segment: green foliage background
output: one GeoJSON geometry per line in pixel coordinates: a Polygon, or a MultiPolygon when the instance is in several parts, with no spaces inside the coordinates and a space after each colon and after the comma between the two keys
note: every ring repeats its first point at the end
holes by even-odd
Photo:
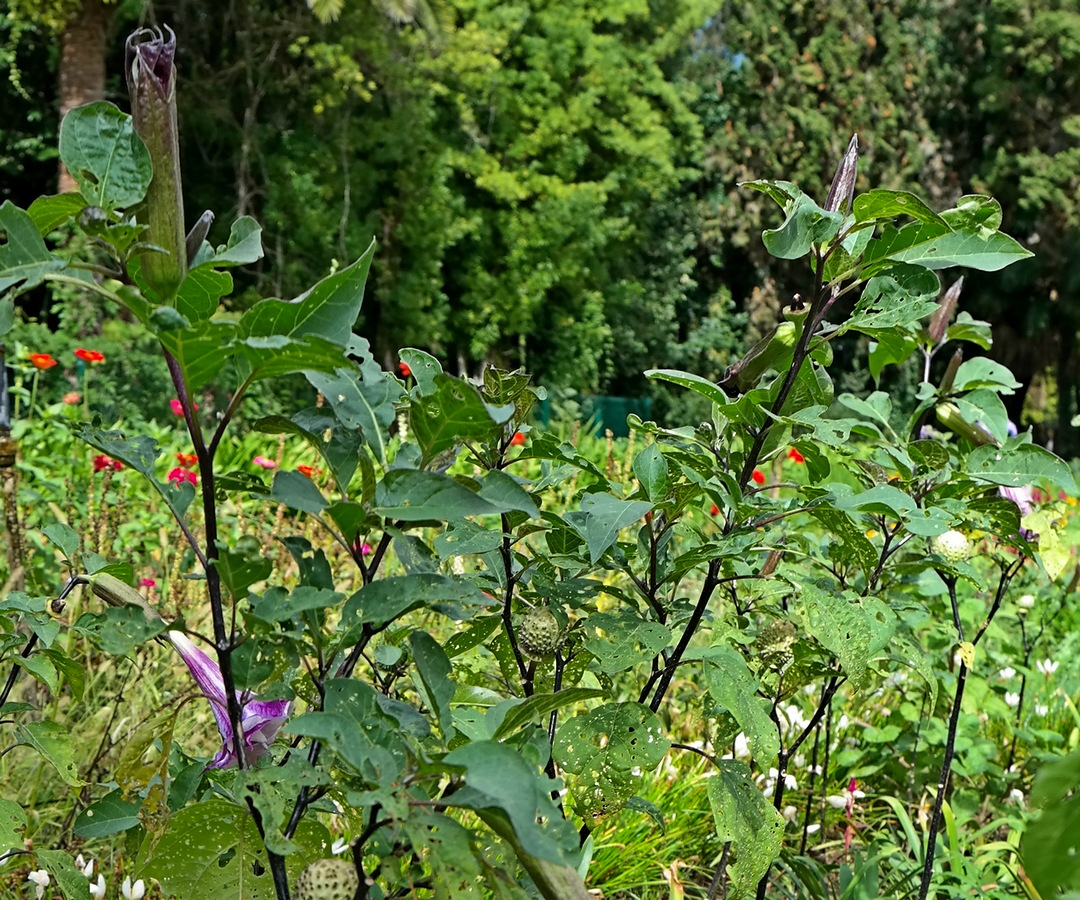
{"type": "MultiPolygon", "coordinates": [[[[746,343],[764,333],[806,279],[789,264],[767,256],[757,239],[768,211],[765,199],[737,188],[738,182],[780,172],[816,195],[852,132],[860,134],[860,186],[915,187],[936,207],[976,190],[1002,198],[1006,228],[1038,253],[1000,279],[970,278],[964,306],[1002,336],[990,353],[1012,369],[1026,388],[1008,401],[1010,416],[1036,424],[1037,436],[1070,453],[1078,449],[1067,425],[1078,406],[1076,278],[1068,262],[1077,245],[1079,3],[1041,0],[910,0],[894,3],[679,0],[621,0],[596,6],[563,0],[458,0],[398,5],[361,0],[317,6],[323,22],[301,2],[162,0],[116,5],[114,36],[140,21],[169,23],[181,37],[183,149],[189,221],[209,207],[222,223],[250,213],[266,227],[268,259],[247,281],[248,296],[290,296],[325,273],[327,253],[346,261],[375,233],[380,246],[362,326],[384,366],[400,346],[424,346],[454,370],[475,375],[485,364],[526,367],[551,389],[659,397],[658,415],[677,419],[668,391],[640,377],[649,366],[679,366],[717,380],[746,343]]],[[[5,196],[26,202],[52,177],[54,135],[56,3],[39,13],[8,0],[2,8],[5,121],[0,131],[5,196]]],[[[866,339],[843,343],[848,389],[866,389],[866,339]]],[[[899,372],[888,388],[909,391],[917,379],[899,372]]],[[[110,72],[122,71],[120,41],[114,38],[110,72]]],[[[57,320],[40,298],[27,311],[57,320]]]]}

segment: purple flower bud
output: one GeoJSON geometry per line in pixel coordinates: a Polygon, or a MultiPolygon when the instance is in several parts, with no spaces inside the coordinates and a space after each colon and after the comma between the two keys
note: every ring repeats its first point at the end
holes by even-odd
{"type": "Polygon", "coordinates": [[[174,61],[176,46],[175,34],[166,26],[167,40],[159,29],[138,29],[126,40],[127,78],[134,128],[150,153],[153,169],[152,180],[138,221],[149,226],[142,240],[156,248],[139,254],[140,270],[146,285],[156,293],[162,302],[170,302],[186,274],[187,257],[179,157],[174,61]]]}

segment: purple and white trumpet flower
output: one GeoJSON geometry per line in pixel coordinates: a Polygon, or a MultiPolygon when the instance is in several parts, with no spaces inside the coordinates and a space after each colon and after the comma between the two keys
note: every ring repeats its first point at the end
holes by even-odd
{"type": "MultiPolygon", "coordinates": [[[[238,764],[234,736],[227,710],[227,697],[220,668],[209,656],[197,647],[180,631],[167,631],[166,636],[183,659],[203,694],[210,703],[222,740],[222,747],[207,768],[227,768],[238,764]]],[[[272,744],[276,735],[291,714],[291,700],[253,701],[250,693],[237,691],[236,696],[241,709],[242,743],[246,762],[250,764],[264,755],[272,744]]]]}

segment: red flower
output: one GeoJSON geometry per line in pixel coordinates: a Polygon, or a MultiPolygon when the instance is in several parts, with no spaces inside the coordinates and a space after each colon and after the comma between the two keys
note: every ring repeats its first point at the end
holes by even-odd
{"type": "MultiPolygon", "coordinates": [[[[184,415],[184,409],[182,404],[179,399],[173,398],[170,402],[170,409],[176,416],[181,417],[184,415]]],[[[193,407],[196,412],[200,409],[198,403],[193,403],[193,407]]]]}
{"type": "Polygon", "coordinates": [[[86,363],[95,364],[103,363],[106,360],[104,354],[99,351],[82,348],[78,348],[73,352],[76,357],[86,363]]]}
{"type": "Polygon", "coordinates": [[[144,587],[151,588],[156,587],[156,580],[152,578],[144,577],[140,579],[140,585],[144,587]]]}
{"type": "Polygon", "coordinates": [[[120,460],[114,459],[104,454],[99,454],[93,458],[92,463],[94,471],[99,472],[110,468],[117,471],[121,470],[124,467],[120,460]]]}
{"type": "Polygon", "coordinates": [[[795,447],[790,447],[786,456],[794,462],[800,464],[805,462],[805,458],[795,447]]]}
{"type": "Polygon", "coordinates": [[[515,446],[524,445],[526,442],[526,435],[520,431],[516,431],[510,441],[510,446],[515,446]]]}
{"type": "Polygon", "coordinates": [[[197,463],[197,456],[193,454],[176,453],[176,458],[183,469],[193,469],[197,463]]]}
{"type": "Polygon", "coordinates": [[[29,358],[31,365],[40,370],[45,370],[54,367],[58,362],[49,354],[45,353],[30,353],[29,358]]]}
{"type": "Polygon", "coordinates": [[[764,473],[759,469],[754,469],[752,475],[752,479],[756,484],[760,485],[764,485],[766,481],[766,477],[764,473]]]}
{"type": "Polygon", "coordinates": [[[310,465],[298,465],[297,470],[302,474],[311,479],[315,474],[322,474],[322,470],[310,465]]]}
{"type": "Polygon", "coordinates": [[[401,361],[398,365],[399,372],[403,378],[408,378],[411,374],[411,369],[409,365],[405,362],[401,361]]]}
{"type": "Polygon", "coordinates": [[[176,467],[169,472],[168,477],[168,482],[180,485],[186,483],[197,484],[197,474],[190,470],[180,467],[176,467]]]}
{"type": "Polygon", "coordinates": [[[711,515],[714,516],[718,515],[720,511],[719,507],[715,503],[711,505],[710,512],[711,515]]]}

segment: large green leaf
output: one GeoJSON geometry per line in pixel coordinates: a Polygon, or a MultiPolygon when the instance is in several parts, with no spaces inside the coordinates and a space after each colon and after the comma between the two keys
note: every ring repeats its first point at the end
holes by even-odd
{"type": "Polygon", "coordinates": [[[881,219],[890,219],[900,216],[909,216],[919,222],[941,226],[947,226],[947,222],[915,195],[909,192],[880,189],[874,189],[858,196],[854,200],[852,210],[856,222],[861,223],[881,219]]]}
{"type": "Polygon", "coordinates": [[[511,746],[493,741],[476,741],[453,750],[444,759],[446,765],[463,768],[465,786],[448,795],[447,802],[456,807],[478,810],[498,809],[506,815],[520,844],[530,855],[552,862],[564,862],[577,847],[576,830],[562,815],[551,800],[551,789],[557,785],[524,760],[511,746]]]}
{"type": "Polygon", "coordinates": [[[291,301],[269,299],[259,302],[244,314],[239,323],[244,337],[259,337],[282,336],[292,338],[316,336],[343,347],[349,343],[354,325],[361,306],[364,288],[375,246],[373,241],[362,256],[351,265],[325,278],[299,297],[291,301]]]}
{"type": "MultiPolygon", "coordinates": [[[[220,800],[210,800],[190,806],[172,814],[167,831],[163,835],[147,833],[140,849],[137,864],[137,876],[159,881],[165,894],[180,900],[273,900],[276,896],[263,842],[251,816],[245,808],[220,800]]],[[[325,842],[326,829],[311,820],[303,820],[293,840],[300,850],[286,858],[291,881],[311,862],[329,854],[325,842]]]]}
{"type": "Polygon", "coordinates": [[[380,515],[408,522],[432,520],[448,521],[474,515],[491,515],[509,511],[508,507],[498,506],[444,474],[415,470],[393,470],[376,486],[375,511],[380,515]]]}
{"type": "Polygon", "coordinates": [[[1075,792],[1080,784],[1080,752],[1074,752],[1067,756],[1042,765],[1036,775],[1032,790],[1032,802],[1043,808],[1037,818],[1026,826],[1020,846],[1025,871],[1043,897],[1058,897],[1061,889],[1080,889],[1080,796],[1075,792]]]}
{"type": "Polygon", "coordinates": [[[436,714],[444,741],[448,741],[454,734],[450,702],[454,695],[456,687],[451,677],[452,669],[449,659],[439,644],[426,632],[417,630],[410,635],[409,639],[416,665],[416,677],[414,681],[426,707],[436,714]]]}
{"type": "Polygon", "coordinates": [[[90,900],[90,883],[86,876],[76,867],[70,853],[65,850],[38,850],[35,854],[39,865],[48,871],[61,891],[65,900],[90,900]]]}
{"type": "Polygon", "coordinates": [[[566,720],[558,730],[552,752],[554,759],[562,769],[576,776],[573,792],[577,809],[587,822],[594,822],[621,809],[634,793],[642,773],[656,767],[671,747],[664,735],[661,721],[648,707],[639,703],[623,702],[607,704],[566,720]]]}
{"type": "Polygon", "coordinates": [[[62,161],[79,186],[80,192],[89,204],[110,211],[129,208],[143,199],[151,181],[152,165],[148,150],[135,132],[131,117],[109,102],[99,101],[75,108],[66,114],[61,124],[59,140],[59,150],[62,161]]]}
{"type": "Polygon", "coordinates": [[[416,399],[411,407],[410,424],[423,453],[423,460],[425,464],[444,451],[469,440],[481,440],[495,433],[501,425],[509,420],[515,409],[513,403],[497,408],[485,403],[476,388],[466,381],[438,373],[433,380],[433,390],[416,399]]]}
{"type": "Polygon", "coordinates": [[[767,704],[758,695],[759,681],[749,669],[742,656],[731,647],[719,646],[706,651],[703,662],[705,682],[714,703],[731,714],[746,735],[749,746],[759,766],[766,767],[775,759],[780,749],[779,738],[776,726],[770,719],[766,708],[767,704]]]}
{"type": "Polygon", "coordinates": [[[374,628],[381,628],[413,609],[426,608],[440,612],[458,621],[469,618],[477,610],[495,602],[470,581],[437,574],[420,574],[416,575],[392,576],[374,581],[354,593],[344,605],[339,631],[351,630],[358,625],[366,624],[374,628]]]}
{"type": "Polygon", "coordinates": [[[21,805],[13,801],[5,799],[0,799],[0,854],[6,854],[8,850],[23,849],[24,832],[27,822],[26,814],[21,805]]]}
{"type": "Polygon", "coordinates": [[[734,760],[716,760],[717,773],[706,781],[707,791],[715,822],[717,840],[724,843],[731,842],[733,862],[728,865],[728,873],[733,891],[732,900],[749,894],[779,855],[782,844],[784,820],[763,795],[752,779],[749,768],[742,762],[734,760]]]}
{"type": "Polygon", "coordinates": [[[948,226],[915,222],[898,229],[887,227],[882,236],[869,245],[862,261],[872,271],[876,264],[888,260],[909,263],[934,270],[957,266],[964,266],[983,271],[995,271],[1033,255],[1012,238],[1004,234],[996,232],[984,237],[976,233],[952,231],[948,226]]]}
{"type": "Polygon", "coordinates": [[[857,688],[865,683],[872,662],[887,645],[896,628],[896,617],[885,604],[875,598],[857,597],[849,592],[826,591],[811,583],[796,585],[796,609],[800,614],[806,631],[837,658],[845,674],[857,688]]]}
{"type": "Polygon", "coordinates": [[[697,393],[720,405],[725,405],[728,401],[727,395],[716,383],[696,374],[672,369],[651,369],[644,372],[645,377],[656,380],[666,381],[684,387],[697,393]]]}
{"type": "Polygon", "coordinates": [[[624,609],[617,612],[595,613],[586,620],[587,636],[585,643],[586,648],[597,657],[600,670],[608,674],[614,674],[653,659],[671,642],[672,634],[668,627],[658,622],[643,620],[634,610],[624,609]]]}
{"type": "Polygon", "coordinates": [[[74,760],[75,750],[71,731],[59,723],[50,721],[37,721],[18,726],[16,732],[18,743],[33,746],[55,769],[64,783],[72,787],[81,787],[84,783],[78,776],[77,767],[74,760]]]}
{"type": "Polygon", "coordinates": [[[621,500],[609,494],[603,493],[589,493],[582,498],[580,506],[582,515],[580,521],[571,520],[571,524],[587,542],[592,563],[596,563],[617,539],[620,530],[633,524],[639,520],[652,509],[652,504],[644,501],[621,500]]]}
{"type": "Polygon", "coordinates": [[[225,321],[209,321],[196,325],[157,331],[157,336],[164,348],[176,359],[183,373],[189,391],[196,391],[211,381],[230,361],[234,354],[233,345],[239,334],[236,324],[225,321]]]}
{"type": "Polygon", "coordinates": [[[841,331],[854,330],[875,334],[878,330],[911,324],[937,310],[940,284],[936,275],[924,267],[907,264],[894,264],[880,274],[869,279],[851,316],[841,327],[841,331]]]}
{"type": "Polygon", "coordinates": [[[994,484],[1010,487],[1024,487],[1044,478],[1062,489],[1072,489],[1075,483],[1067,464],[1047,449],[1028,443],[1018,443],[1019,439],[1014,438],[1000,448],[989,445],[977,448],[968,456],[968,470],[973,477],[994,484]]]}
{"type": "Polygon", "coordinates": [[[61,270],[67,266],[65,261],[49,252],[33,221],[25,211],[16,206],[9,199],[0,208],[0,233],[6,237],[6,241],[0,245],[0,294],[17,285],[17,292],[28,290],[40,284],[49,273],[61,270]]]}
{"type": "Polygon", "coordinates": [[[73,826],[74,833],[85,840],[94,839],[125,831],[140,824],[140,820],[138,815],[142,802],[139,798],[131,802],[123,799],[123,790],[116,789],[90,804],[80,812],[73,826]]]}
{"type": "Polygon", "coordinates": [[[40,196],[33,201],[27,211],[41,235],[44,236],[73,218],[87,206],[87,202],[77,191],[49,196],[40,196]]]}

